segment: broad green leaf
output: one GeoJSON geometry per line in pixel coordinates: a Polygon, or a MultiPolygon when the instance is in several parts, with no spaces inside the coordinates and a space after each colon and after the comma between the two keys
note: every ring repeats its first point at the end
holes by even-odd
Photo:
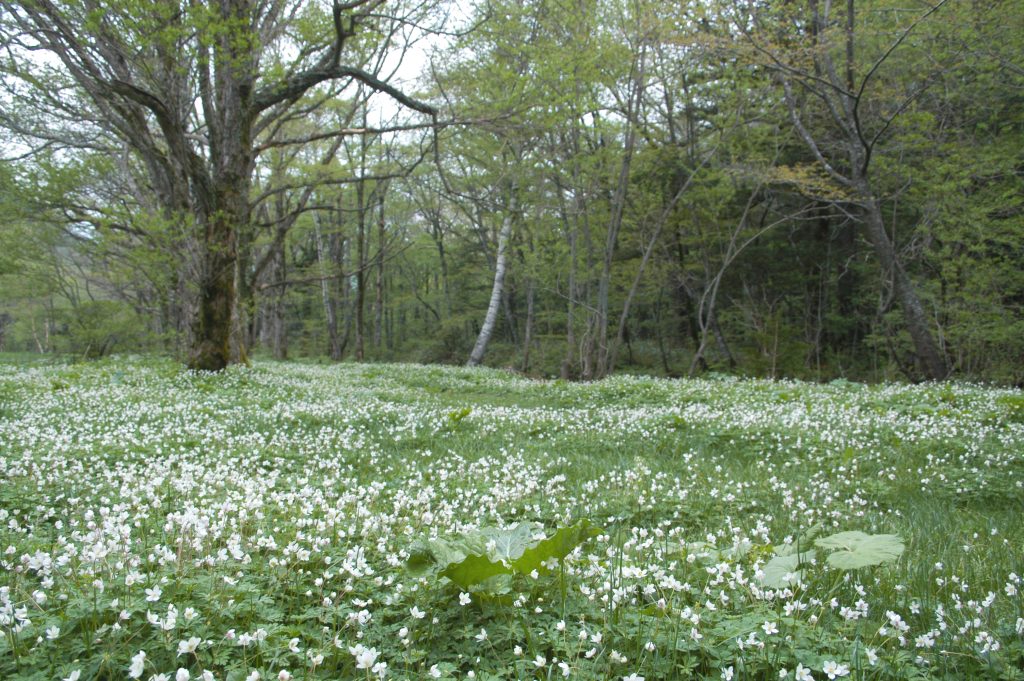
{"type": "Polygon", "coordinates": [[[544,562],[553,559],[561,561],[580,544],[601,531],[585,520],[571,527],[559,529],[553,536],[540,540],[534,537],[543,529],[539,523],[523,522],[508,530],[485,528],[480,531],[480,536],[486,540],[486,555],[479,553],[467,555],[458,561],[454,561],[439,573],[463,588],[468,588],[496,576],[515,572],[525,574],[542,569],[544,562]]]}
{"type": "Polygon", "coordinates": [[[810,554],[804,553],[792,553],[790,554],[777,556],[771,559],[763,568],[764,575],[761,580],[763,585],[770,588],[779,589],[792,586],[803,578],[803,571],[798,569],[801,564],[809,562],[810,554]],[[789,575],[794,575],[796,578],[785,579],[789,575]]]}
{"type": "Polygon", "coordinates": [[[469,591],[480,596],[507,605],[511,605],[512,598],[503,598],[512,593],[512,573],[506,574],[499,574],[484,580],[472,586],[469,591]]]}
{"type": "Polygon", "coordinates": [[[439,570],[452,563],[457,562],[465,557],[466,552],[457,550],[449,541],[439,539],[435,540],[417,542],[410,550],[410,556],[407,560],[407,568],[412,575],[421,576],[439,570]]]}
{"type": "Polygon", "coordinates": [[[451,564],[440,572],[440,576],[446,577],[454,583],[465,590],[469,590],[472,586],[498,575],[508,574],[513,571],[501,562],[491,561],[488,557],[479,555],[469,555],[459,562],[451,564]]]}
{"type": "Polygon", "coordinates": [[[833,551],[827,558],[827,562],[834,567],[847,570],[879,565],[897,560],[904,550],[902,539],[897,535],[886,534],[872,535],[857,531],[846,531],[815,540],[816,546],[833,551]]]}
{"type": "Polygon", "coordinates": [[[479,533],[471,533],[451,539],[439,539],[420,541],[414,544],[410,551],[410,556],[407,560],[407,569],[415,576],[421,576],[441,570],[452,564],[460,562],[470,555],[478,555],[482,556],[486,554],[487,539],[479,533]]]}
{"type": "Polygon", "coordinates": [[[525,551],[535,545],[538,540],[534,539],[534,535],[543,531],[543,527],[540,523],[528,522],[522,522],[507,531],[494,528],[485,528],[480,531],[481,536],[485,538],[487,555],[494,560],[506,562],[514,561],[522,556],[525,551]]]}
{"type": "Polygon", "coordinates": [[[534,570],[543,570],[543,563],[553,559],[561,561],[580,545],[589,539],[601,533],[601,529],[591,525],[588,520],[584,519],[572,526],[559,529],[551,536],[541,541],[535,546],[529,548],[516,560],[512,563],[512,567],[518,572],[527,574],[534,570]]]}
{"type": "Polygon", "coordinates": [[[735,561],[743,558],[749,554],[754,547],[754,544],[749,540],[744,538],[736,543],[731,547],[724,549],[721,553],[726,557],[735,561]]]}
{"type": "Polygon", "coordinates": [[[406,566],[410,573],[417,576],[430,574],[446,578],[463,589],[498,595],[509,592],[511,586],[506,578],[514,573],[527,574],[536,569],[542,569],[543,563],[553,559],[561,561],[580,544],[601,531],[584,520],[571,527],[558,530],[551,537],[542,538],[543,525],[533,522],[522,522],[510,529],[485,528],[450,539],[440,539],[417,542],[411,550],[406,566]]]}
{"type": "Polygon", "coordinates": [[[410,548],[410,555],[406,562],[406,567],[408,571],[412,576],[417,577],[425,575],[435,569],[439,562],[438,557],[434,549],[429,542],[418,542],[410,548]]]}

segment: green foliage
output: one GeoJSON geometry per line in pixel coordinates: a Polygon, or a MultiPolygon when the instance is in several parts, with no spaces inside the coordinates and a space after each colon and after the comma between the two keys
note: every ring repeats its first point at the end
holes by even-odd
{"type": "Polygon", "coordinates": [[[447,413],[447,420],[449,429],[453,430],[457,429],[464,419],[472,413],[472,407],[465,407],[465,408],[447,413]]]}
{"type": "Polygon", "coordinates": [[[534,546],[529,547],[512,563],[513,569],[522,574],[530,574],[533,570],[542,571],[551,570],[551,560],[560,563],[574,551],[588,540],[601,534],[601,529],[591,525],[590,521],[584,519],[571,526],[559,528],[550,536],[542,539],[534,546]]]}
{"type": "Polygon", "coordinates": [[[831,551],[827,557],[828,565],[844,570],[849,570],[895,562],[903,554],[904,546],[900,537],[891,534],[869,535],[859,531],[847,531],[816,539],[815,546],[831,551]]]}
{"type": "MultiPolygon", "coordinates": [[[[435,71],[437,90],[423,93],[446,117],[478,124],[442,127],[435,166],[412,139],[349,135],[336,150],[328,132],[355,124],[359,96],[328,97],[318,88],[300,102],[305,115],[260,128],[250,227],[237,232],[242,269],[258,280],[238,282],[248,332],[266,331],[278,311],[293,356],[320,357],[328,351],[326,300],[354,354],[355,272],[363,272],[364,338],[374,335],[375,267],[363,268],[383,243],[382,342],[363,349],[365,359],[457,364],[466,360],[488,302],[497,229],[510,209],[516,212],[505,291],[489,361],[540,376],[583,376],[597,350],[617,340],[616,322],[636,281],[616,366],[660,376],[712,370],[767,377],[918,379],[917,355],[899,304],[862,233],[863,216],[854,192],[831,176],[795,129],[778,76],[815,72],[809,60],[831,55],[837,78],[869,78],[858,100],[856,128],[872,146],[869,179],[903,264],[957,377],[1016,385],[1024,381],[1024,269],[1019,221],[1024,209],[1024,179],[1019,171],[1024,113],[1020,100],[1021,13],[1007,0],[979,5],[944,3],[927,17],[882,0],[857,7],[846,52],[845,5],[829,5],[820,30],[810,31],[810,6],[747,6],[739,15],[730,3],[502,2],[465,8],[474,31],[456,31],[435,71]],[[385,205],[385,231],[381,245],[366,209],[386,183],[363,178],[389,176],[385,205]],[[620,178],[624,178],[621,231],[609,233],[620,178]],[[600,291],[608,293],[606,337],[596,339],[600,291]],[[267,265],[279,241],[274,225],[290,225],[282,241],[283,262],[267,265]],[[629,118],[630,91],[643,89],[642,103],[629,118]],[[306,210],[293,205],[306,186],[313,187],[306,210]],[[316,229],[330,242],[318,255],[316,229]],[[313,136],[308,145],[280,144],[313,136]],[[362,228],[365,254],[355,252],[362,228]],[[757,34],[736,32],[747,21],[757,34]],[[524,346],[530,308],[530,348],[524,346]],[[706,340],[701,362],[693,355],[706,340]]],[[[104,339],[84,327],[60,338],[74,308],[92,297],[133,301],[140,325],[159,331],[168,350],[184,341],[198,217],[158,201],[140,158],[107,153],[120,145],[75,129],[68,146],[53,145],[48,124],[94,117],[50,114],[44,93],[59,88],[68,104],[90,108],[65,71],[5,53],[6,72],[40,97],[14,97],[5,112],[20,145],[30,129],[45,132],[36,154],[0,165],[0,315],[4,349],[45,352],[102,347],[104,339]]],[[[232,51],[261,51],[252,87],[278,86],[300,69],[277,41],[257,42],[247,24],[203,3],[143,11],[121,1],[101,9],[57,4],[88,33],[113,24],[137,83],[156,93],[232,51]]],[[[849,140],[833,118],[845,109],[809,95],[819,84],[791,82],[804,128],[839,172],[850,173],[849,140]]],[[[337,27],[330,11],[316,3],[283,11],[280,35],[309,46],[310,65],[337,27]]],[[[345,40],[346,57],[365,68],[388,32],[385,17],[374,17],[345,40]]],[[[420,3],[404,21],[410,27],[432,18],[433,3],[420,3]]],[[[185,137],[203,146],[205,121],[185,137]]],[[[280,336],[261,332],[251,339],[257,346],[280,336]]]]}
{"type": "Polygon", "coordinates": [[[620,376],[594,383],[528,380],[509,372],[451,367],[261,363],[214,374],[188,372],[170,362],[121,358],[69,364],[5,356],[0,363],[0,435],[7,444],[0,487],[0,541],[15,548],[0,557],[0,613],[31,620],[23,629],[0,618],[0,677],[124,678],[134,656],[145,651],[144,677],[209,670],[217,678],[304,676],[312,681],[368,676],[358,658],[388,663],[387,678],[561,678],[564,663],[572,679],[721,677],[724,670],[765,680],[803,668],[819,679],[843,669],[868,679],[975,678],[991,672],[1009,678],[1021,655],[1019,642],[1021,433],[1011,410],[1019,392],[959,383],[867,386],[840,380],[828,385],[735,379],[669,381],[620,376]],[[119,560],[93,560],[114,544],[119,560]],[[472,414],[451,429],[449,414],[472,414]],[[178,654],[195,637],[195,652],[178,654]]]}
{"type": "Polygon", "coordinates": [[[763,569],[764,574],[761,581],[766,587],[779,589],[788,587],[803,581],[805,573],[799,568],[810,561],[810,555],[802,553],[794,553],[786,555],[779,555],[769,560],[763,569]]]}
{"type": "Polygon", "coordinates": [[[1017,423],[1024,423],[1024,395],[1014,394],[1001,395],[996,400],[996,404],[1005,411],[1007,420],[1017,423]]]}
{"type": "Polygon", "coordinates": [[[853,570],[895,562],[903,554],[904,546],[900,537],[891,534],[871,535],[858,531],[846,531],[824,537],[814,538],[821,528],[817,526],[804,534],[799,542],[776,548],[774,557],[765,564],[761,581],[766,587],[779,589],[802,583],[807,577],[807,568],[815,564],[817,556],[809,542],[813,541],[813,547],[827,551],[826,564],[840,570],[853,570]]]}
{"type": "Polygon", "coordinates": [[[145,326],[135,312],[128,304],[117,301],[89,301],[67,311],[62,317],[64,331],[58,335],[56,350],[92,359],[102,357],[120,351],[141,349],[146,346],[146,337],[145,326]]]}
{"type": "Polygon", "coordinates": [[[493,595],[508,593],[511,587],[507,582],[496,582],[493,578],[503,575],[529,575],[533,572],[549,571],[553,563],[560,563],[575,549],[601,532],[584,519],[571,526],[558,529],[549,537],[544,537],[542,524],[531,522],[522,522],[509,529],[485,528],[450,539],[435,539],[419,543],[412,551],[406,567],[415,575],[431,575],[437,578],[445,578],[466,591],[481,591],[493,595]]]}

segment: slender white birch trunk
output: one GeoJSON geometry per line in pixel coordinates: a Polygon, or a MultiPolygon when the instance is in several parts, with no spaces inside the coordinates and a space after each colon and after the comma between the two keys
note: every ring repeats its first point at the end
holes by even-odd
{"type": "Polygon", "coordinates": [[[483,324],[473,349],[466,364],[468,366],[476,366],[481,363],[494,329],[501,304],[504,288],[504,283],[507,267],[507,257],[508,243],[517,206],[515,191],[513,187],[507,211],[503,219],[498,239],[495,273],[489,304],[483,324]]]}

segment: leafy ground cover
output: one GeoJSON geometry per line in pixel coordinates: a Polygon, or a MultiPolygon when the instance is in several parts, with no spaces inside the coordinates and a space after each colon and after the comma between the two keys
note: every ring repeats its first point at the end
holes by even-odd
{"type": "Polygon", "coordinates": [[[1024,564],[1024,394],[969,385],[870,386],[841,382],[824,385],[715,378],[683,382],[619,376],[594,384],[531,381],[501,371],[392,365],[308,365],[263,363],[214,375],[192,374],[166,361],[121,359],[84,365],[0,364],[0,679],[40,679],[452,679],[799,679],[1024,678],[1024,564]]]}

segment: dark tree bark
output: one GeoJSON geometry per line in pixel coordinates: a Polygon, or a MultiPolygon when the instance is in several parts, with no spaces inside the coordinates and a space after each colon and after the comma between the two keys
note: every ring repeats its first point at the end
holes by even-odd
{"type": "Polygon", "coordinates": [[[521,371],[526,372],[530,370],[530,354],[533,341],[533,330],[535,323],[535,285],[532,278],[527,281],[526,299],[527,305],[522,346],[522,354],[521,371]]]}
{"type": "Polygon", "coordinates": [[[433,238],[437,247],[439,262],[442,291],[444,300],[444,309],[447,317],[451,317],[452,313],[452,308],[451,293],[449,279],[449,270],[444,240],[444,235],[441,229],[439,220],[431,223],[433,238]]]}
{"type": "Polygon", "coordinates": [[[918,359],[925,373],[929,378],[939,380],[945,378],[949,371],[945,358],[939,350],[934,340],[928,315],[924,309],[914,285],[896,254],[895,250],[884,224],[878,199],[867,199],[863,205],[867,235],[884,272],[891,277],[893,292],[901,307],[904,320],[918,355],[918,359]]]}
{"type": "Polygon", "coordinates": [[[566,318],[566,353],[560,368],[560,378],[569,379],[573,375],[575,360],[574,360],[576,340],[575,335],[575,318],[576,298],[578,294],[576,281],[578,264],[577,247],[577,236],[575,227],[566,230],[569,243],[570,259],[567,285],[566,318]]]}

